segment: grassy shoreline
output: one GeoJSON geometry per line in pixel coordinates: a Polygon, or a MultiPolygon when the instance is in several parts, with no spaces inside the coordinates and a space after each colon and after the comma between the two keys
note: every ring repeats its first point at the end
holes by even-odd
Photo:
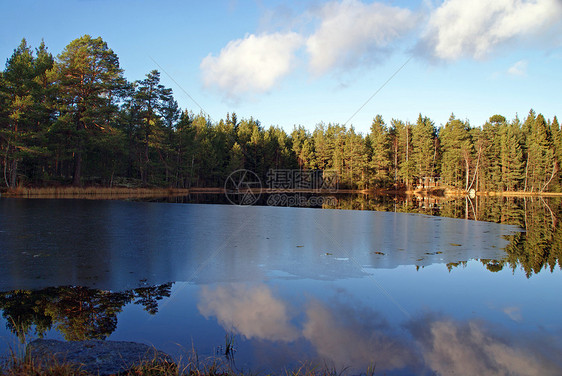
{"type": "MultiPolygon", "coordinates": [[[[268,372],[264,373],[248,370],[237,370],[228,360],[217,358],[211,358],[201,361],[195,353],[182,362],[181,358],[178,363],[167,359],[155,358],[148,361],[139,362],[127,371],[118,373],[123,376],[153,376],[158,375],[167,376],[267,376],[277,375],[282,376],[342,376],[346,374],[346,368],[339,370],[326,364],[322,366],[316,366],[311,363],[304,362],[296,369],[283,369],[276,373],[268,372]]],[[[13,354],[3,365],[0,361],[0,376],[30,375],[41,376],[96,376],[95,374],[85,371],[80,364],[58,361],[55,357],[48,359],[33,359],[27,355],[20,357],[13,354]]],[[[360,376],[375,376],[375,367],[368,367],[366,371],[355,375],[360,376]]]]}
{"type": "Polygon", "coordinates": [[[20,187],[7,189],[1,192],[2,196],[6,197],[21,198],[75,198],[98,199],[121,199],[131,197],[145,198],[188,195],[191,191],[187,189],[167,188],[138,188],[116,187],[72,187],[64,186],[62,187],[20,187]]]}
{"type": "MultiPolygon", "coordinates": [[[[225,189],[221,187],[205,188],[169,188],[164,187],[148,188],[108,187],[91,186],[87,187],[59,186],[57,187],[30,187],[0,188],[0,195],[4,197],[21,198],[50,198],[101,199],[148,198],[183,196],[194,194],[225,194],[225,189]]],[[[254,194],[271,194],[276,193],[329,195],[340,194],[387,195],[409,195],[439,197],[463,197],[469,195],[468,191],[445,188],[419,189],[414,190],[398,189],[348,189],[326,190],[295,189],[285,190],[265,188],[251,190],[254,194]]],[[[501,197],[562,197],[562,192],[535,192],[513,191],[490,191],[486,192],[474,192],[478,196],[501,197]]]]}

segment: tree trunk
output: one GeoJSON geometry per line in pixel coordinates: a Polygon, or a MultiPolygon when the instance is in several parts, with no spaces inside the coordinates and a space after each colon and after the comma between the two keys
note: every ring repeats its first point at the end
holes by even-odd
{"type": "Polygon", "coordinates": [[[76,152],[75,157],[74,171],[73,178],[73,185],[76,186],[80,186],[81,184],[81,175],[82,155],[82,151],[80,146],[80,149],[76,152]]]}
{"type": "Polygon", "coordinates": [[[524,192],[528,191],[527,190],[528,174],[529,157],[529,153],[527,156],[527,160],[525,168],[525,177],[524,188],[524,192]]]}
{"type": "Polygon", "coordinates": [[[9,186],[13,188],[17,186],[17,173],[18,161],[15,159],[14,159],[11,164],[10,170],[9,181],[9,186]]]}

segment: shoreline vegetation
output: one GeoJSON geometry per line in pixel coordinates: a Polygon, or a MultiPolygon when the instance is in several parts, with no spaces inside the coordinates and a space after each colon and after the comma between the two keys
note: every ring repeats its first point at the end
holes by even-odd
{"type": "MultiPolygon", "coordinates": [[[[224,359],[216,356],[201,360],[195,349],[191,349],[191,353],[186,354],[186,358],[180,358],[177,362],[172,360],[167,356],[155,356],[151,359],[136,362],[127,370],[116,374],[121,375],[152,376],[156,375],[165,376],[252,376],[269,375],[292,376],[342,376],[346,374],[347,367],[340,370],[327,364],[316,366],[310,362],[303,362],[299,367],[292,369],[285,369],[275,373],[268,372],[262,373],[250,370],[239,370],[234,367],[233,359],[228,357],[224,359]]],[[[60,376],[95,376],[97,373],[91,373],[84,369],[83,365],[58,359],[55,355],[39,359],[31,356],[27,353],[23,355],[19,355],[12,351],[6,360],[0,359],[0,376],[26,375],[47,376],[55,375],[60,376]]],[[[371,366],[366,371],[355,375],[362,376],[374,376],[376,366],[371,366]]]]}
{"type": "MultiPolygon", "coordinates": [[[[119,187],[100,187],[96,186],[84,187],[64,186],[60,187],[27,187],[5,188],[0,189],[0,196],[12,198],[81,199],[103,199],[152,198],[186,196],[193,194],[225,194],[232,191],[221,187],[207,188],[141,188],[119,187]]],[[[344,194],[381,195],[396,195],[440,197],[461,197],[474,195],[479,196],[502,197],[562,197],[562,192],[541,192],[507,191],[467,192],[469,191],[450,188],[435,188],[410,190],[404,189],[339,189],[335,190],[285,189],[262,188],[256,189],[238,190],[234,193],[273,194],[278,193],[299,194],[336,195],[344,194]]]]}

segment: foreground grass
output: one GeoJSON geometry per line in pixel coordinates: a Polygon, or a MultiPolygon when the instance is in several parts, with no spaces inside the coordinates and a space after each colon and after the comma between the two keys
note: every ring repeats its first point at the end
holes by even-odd
{"type": "MultiPolygon", "coordinates": [[[[228,362],[218,359],[213,359],[203,363],[196,361],[190,361],[183,365],[160,359],[154,360],[138,364],[128,371],[119,375],[128,376],[154,376],[158,375],[169,376],[262,376],[258,373],[239,371],[230,366],[228,362]]],[[[56,359],[33,360],[26,357],[22,359],[13,355],[8,361],[0,365],[0,376],[24,376],[28,375],[41,376],[96,376],[82,370],[78,365],[57,362],[56,359]]],[[[279,373],[279,376],[341,376],[345,373],[345,369],[340,371],[327,366],[317,367],[305,362],[301,367],[291,370],[285,370],[279,373]]],[[[374,368],[369,368],[363,376],[374,376],[374,368]]]]}
{"type": "Polygon", "coordinates": [[[23,376],[27,375],[42,376],[68,376],[72,375],[83,376],[90,376],[89,374],[83,371],[78,367],[72,364],[59,363],[54,357],[52,359],[36,360],[25,358],[16,357],[13,352],[9,358],[9,359],[0,364],[0,376],[23,376]]]}

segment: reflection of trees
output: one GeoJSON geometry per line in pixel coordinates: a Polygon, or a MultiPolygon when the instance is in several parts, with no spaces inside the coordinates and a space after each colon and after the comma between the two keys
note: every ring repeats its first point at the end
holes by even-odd
{"type": "MultiPolygon", "coordinates": [[[[503,260],[480,260],[485,267],[492,272],[501,271],[507,264],[512,270],[521,266],[528,278],[546,268],[552,271],[557,267],[562,268],[562,228],[558,220],[562,214],[562,201],[558,198],[545,198],[490,197],[478,196],[471,199],[467,197],[457,198],[424,197],[408,196],[395,196],[343,195],[338,197],[337,209],[346,209],[387,211],[417,213],[447,217],[473,219],[519,226],[526,231],[509,237],[510,244],[506,247],[507,257],[503,260]]],[[[447,265],[450,270],[458,266],[454,264],[447,265]]]]}
{"type": "Polygon", "coordinates": [[[63,334],[64,338],[70,341],[92,339],[104,339],[114,331],[117,325],[117,314],[121,312],[125,305],[131,303],[142,305],[147,312],[154,315],[158,310],[158,301],[165,297],[169,297],[172,283],[162,285],[143,287],[122,292],[113,292],[81,287],[52,287],[40,290],[18,290],[7,292],[0,292],[0,308],[3,312],[3,316],[7,321],[8,328],[22,340],[34,329],[36,334],[41,337],[53,327],[63,334]]]}
{"type": "Polygon", "coordinates": [[[552,272],[556,266],[562,267],[562,255],[561,251],[562,245],[562,230],[558,224],[557,218],[560,216],[561,206],[559,200],[551,200],[548,202],[542,199],[524,199],[525,210],[524,225],[526,232],[517,234],[506,249],[508,256],[506,261],[513,270],[520,264],[529,278],[534,273],[540,272],[543,268],[549,268],[552,272]]]}

